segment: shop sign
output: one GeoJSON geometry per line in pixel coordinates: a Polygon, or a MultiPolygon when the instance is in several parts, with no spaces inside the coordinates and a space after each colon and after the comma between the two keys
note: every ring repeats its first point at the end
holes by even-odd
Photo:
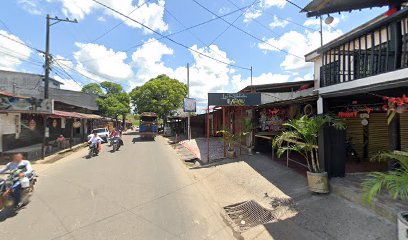
{"type": "Polygon", "coordinates": [[[196,112],[196,100],[191,98],[184,98],[183,108],[184,112],[196,112]]]}
{"type": "Polygon", "coordinates": [[[31,113],[52,113],[53,109],[53,100],[51,99],[47,99],[25,98],[20,98],[8,96],[0,96],[0,112],[8,112],[31,113]]]}
{"type": "Polygon", "coordinates": [[[208,93],[208,105],[211,106],[256,106],[261,104],[261,93],[208,93]]]}
{"type": "Polygon", "coordinates": [[[339,118],[354,118],[358,116],[358,112],[339,112],[338,115],[339,118]]]}

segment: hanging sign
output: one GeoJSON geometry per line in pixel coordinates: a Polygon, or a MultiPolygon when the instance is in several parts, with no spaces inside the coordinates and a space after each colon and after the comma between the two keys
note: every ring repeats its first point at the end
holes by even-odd
{"type": "Polygon", "coordinates": [[[81,122],[77,121],[76,120],[73,124],[73,128],[80,128],[81,126],[81,122]]]}
{"type": "Polygon", "coordinates": [[[338,115],[339,118],[354,118],[358,116],[358,112],[357,111],[355,112],[339,112],[338,115]]]}
{"type": "Polygon", "coordinates": [[[196,112],[196,100],[191,98],[184,98],[183,108],[184,112],[196,112]]]}
{"type": "Polygon", "coordinates": [[[211,106],[253,106],[260,105],[261,103],[261,93],[208,93],[208,105],[211,106]]]}

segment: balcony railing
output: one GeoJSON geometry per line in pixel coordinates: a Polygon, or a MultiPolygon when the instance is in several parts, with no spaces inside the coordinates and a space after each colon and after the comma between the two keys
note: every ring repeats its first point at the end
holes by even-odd
{"type": "Polygon", "coordinates": [[[408,67],[408,9],[402,9],[399,13],[381,20],[336,42],[323,47],[320,51],[322,58],[322,66],[320,69],[320,86],[322,87],[342,83],[397,70],[408,67]]]}

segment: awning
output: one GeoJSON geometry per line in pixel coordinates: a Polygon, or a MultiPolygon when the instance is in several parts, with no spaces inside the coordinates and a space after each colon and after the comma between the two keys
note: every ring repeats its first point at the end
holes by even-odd
{"type": "Polygon", "coordinates": [[[50,117],[59,118],[63,117],[64,118],[73,118],[90,119],[99,119],[104,118],[98,115],[92,114],[86,114],[82,113],[72,112],[61,111],[55,110],[53,114],[50,115],[50,117]]]}
{"type": "Polygon", "coordinates": [[[13,97],[18,98],[22,98],[27,99],[31,97],[29,97],[16,95],[16,94],[11,93],[3,91],[0,91],[0,96],[13,97]]]}

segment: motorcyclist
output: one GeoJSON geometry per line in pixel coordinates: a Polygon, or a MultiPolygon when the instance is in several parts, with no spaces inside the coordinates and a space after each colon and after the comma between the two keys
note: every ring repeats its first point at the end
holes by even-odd
{"type": "MultiPolygon", "coordinates": [[[[23,156],[21,153],[17,153],[13,155],[13,160],[0,170],[0,174],[2,174],[6,172],[7,171],[12,171],[17,169],[22,166],[24,166],[25,167],[21,169],[24,172],[20,173],[26,175],[24,176],[30,178],[33,174],[33,170],[29,161],[27,160],[23,160],[23,156]]],[[[22,207],[21,206],[21,185],[18,183],[14,183],[13,188],[12,195],[14,199],[16,208],[22,207]]]]}
{"type": "MultiPolygon", "coordinates": [[[[115,138],[118,138],[119,140],[120,145],[124,145],[123,142],[123,140],[121,138],[121,133],[118,131],[114,129],[114,131],[113,129],[110,135],[111,141],[115,138]]],[[[112,146],[112,141],[111,144],[112,146]]]]}
{"type": "Polygon", "coordinates": [[[99,151],[99,144],[101,144],[103,140],[96,134],[98,133],[94,133],[94,134],[88,142],[89,143],[93,145],[94,143],[95,145],[99,151]]]}

